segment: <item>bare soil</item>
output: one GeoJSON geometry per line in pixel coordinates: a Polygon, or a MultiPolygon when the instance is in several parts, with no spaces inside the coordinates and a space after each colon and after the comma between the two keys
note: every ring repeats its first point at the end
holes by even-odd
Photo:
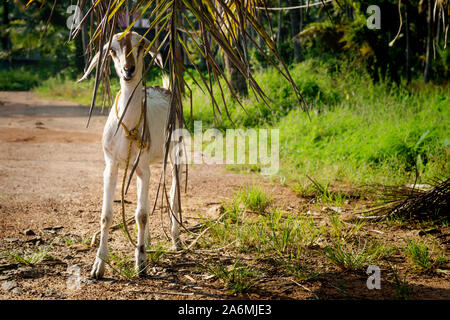
{"type": "MultiPolygon", "coordinates": [[[[309,267],[320,269],[321,273],[311,280],[299,281],[270,263],[270,259],[258,262],[251,256],[230,252],[225,248],[207,252],[200,250],[182,254],[166,254],[157,265],[150,266],[147,277],[127,279],[108,267],[103,281],[90,279],[89,272],[97,249],[88,245],[93,234],[98,230],[102,201],[104,163],[101,145],[101,136],[106,116],[95,111],[88,128],[86,128],[88,108],[74,103],[39,99],[29,92],[0,92],[0,285],[0,299],[266,299],[395,299],[397,290],[390,262],[381,266],[382,286],[380,290],[368,290],[366,284],[368,275],[363,271],[342,271],[324,259],[311,260],[309,267]],[[233,264],[237,256],[268,271],[249,292],[233,295],[225,288],[223,283],[209,272],[205,266],[211,261],[233,264]],[[31,266],[12,261],[7,253],[39,251],[50,246],[49,257],[42,262],[31,266]],[[69,285],[74,273],[78,269],[81,282],[76,288],[69,285]]],[[[189,181],[187,191],[182,193],[184,223],[187,228],[197,225],[204,218],[215,219],[220,215],[220,203],[231,197],[240,186],[250,183],[260,184],[274,196],[276,206],[304,215],[311,205],[308,199],[302,199],[290,189],[263,178],[257,174],[240,174],[228,171],[220,165],[192,165],[189,170],[189,181]]],[[[448,273],[430,273],[410,272],[404,257],[400,256],[393,262],[398,268],[401,279],[406,279],[411,299],[450,299],[450,281],[448,273]]],[[[420,227],[389,226],[384,224],[375,224],[367,229],[375,229],[392,243],[404,241],[406,235],[418,236],[420,227]]],[[[150,219],[152,246],[165,239],[169,221],[157,210],[150,219]]],[[[122,232],[118,230],[110,233],[109,251],[133,257],[133,249],[122,232]]],[[[154,199],[162,165],[157,165],[152,168],[150,199],[154,199]]],[[[136,189],[133,183],[127,196],[127,213],[131,218],[136,204],[136,189]]],[[[449,249],[449,227],[439,229],[434,235],[437,242],[449,249]]],[[[115,202],[115,222],[120,223],[120,204],[115,202]]],[[[193,236],[183,231],[182,236],[187,243],[193,240],[193,236]]],[[[326,218],[319,212],[314,218],[319,224],[326,218]]],[[[120,199],[119,184],[116,191],[116,200],[120,199]]]]}

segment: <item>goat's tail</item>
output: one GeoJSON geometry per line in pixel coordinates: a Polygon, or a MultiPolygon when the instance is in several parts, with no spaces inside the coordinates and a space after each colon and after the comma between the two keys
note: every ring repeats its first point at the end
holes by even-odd
{"type": "Polygon", "coordinates": [[[170,85],[170,79],[168,75],[164,70],[162,73],[162,86],[164,89],[168,89],[169,91],[170,85]]]}

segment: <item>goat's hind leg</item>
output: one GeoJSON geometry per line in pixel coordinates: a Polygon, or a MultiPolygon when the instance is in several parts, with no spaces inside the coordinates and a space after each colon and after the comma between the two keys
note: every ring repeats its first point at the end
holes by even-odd
{"type": "Polygon", "coordinates": [[[118,168],[117,164],[113,163],[107,163],[104,172],[104,190],[102,211],[100,225],[101,223],[101,227],[100,244],[97,253],[95,261],[93,265],[91,273],[91,277],[99,279],[103,276],[105,268],[105,261],[107,260],[108,254],[107,244],[108,238],[108,233],[110,226],[112,222],[113,214],[113,209],[112,207],[114,194],[117,180],[118,168]]]}
{"type": "Polygon", "coordinates": [[[138,229],[138,238],[135,251],[135,272],[140,276],[144,276],[146,267],[146,244],[148,232],[148,192],[149,186],[150,170],[148,166],[144,167],[138,167],[136,171],[137,177],[137,189],[138,203],[135,214],[135,218],[138,229]]]}

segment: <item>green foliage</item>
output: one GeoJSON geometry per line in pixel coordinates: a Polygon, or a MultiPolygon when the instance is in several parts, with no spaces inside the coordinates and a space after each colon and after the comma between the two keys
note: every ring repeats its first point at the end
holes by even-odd
{"type": "Polygon", "coordinates": [[[394,281],[394,288],[395,292],[392,296],[403,300],[409,300],[410,298],[410,292],[408,285],[406,281],[406,272],[403,279],[400,278],[397,268],[393,267],[394,281]]]}
{"type": "Polygon", "coordinates": [[[150,263],[151,264],[155,265],[159,264],[161,260],[166,254],[166,252],[162,243],[158,243],[155,249],[148,248],[147,257],[150,263]]]}
{"type": "Polygon", "coordinates": [[[22,91],[29,90],[34,87],[38,86],[40,83],[40,74],[36,73],[29,69],[23,67],[15,70],[8,69],[0,70],[0,90],[9,91],[22,91]]]}
{"type": "MultiPolygon", "coordinates": [[[[251,95],[244,103],[245,113],[231,96],[227,97],[231,112],[231,117],[237,127],[271,127],[280,129],[280,142],[281,174],[296,181],[300,174],[309,174],[314,177],[320,176],[322,181],[341,181],[361,183],[376,182],[393,184],[413,180],[417,166],[423,179],[448,174],[448,159],[449,143],[447,131],[450,117],[448,86],[422,85],[416,83],[396,85],[388,81],[374,82],[366,71],[356,70],[345,62],[309,60],[291,67],[292,76],[306,98],[313,103],[309,115],[298,109],[294,95],[287,82],[273,69],[262,70],[255,76],[271,100],[270,109],[251,95]]],[[[193,89],[193,120],[202,120],[204,130],[207,124],[213,124],[214,118],[210,102],[200,90],[193,89]]],[[[216,122],[215,126],[220,129],[233,128],[232,124],[224,113],[216,122]]],[[[190,105],[186,100],[184,113],[188,124],[190,120],[190,105]]],[[[215,85],[216,96],[220,94],[215,85]]]]}
{"type": "Polygon", "coordinates": [[[369,242],[367,241],[362,244],[360,242],[356,244],[343,241],[338,239],[324,249],[323,255],[333,263],[344,270],[357,270],[369,265],[381,257],[385,256],[387,249],[381,244],[377,242],[369,242]]]}
{"type": "MultiPolygon", "coordinates": [[[[373,79],[379,81],[386,77],[397,82],[409,72],[414,76],[422,76],[424,71],[427,36],[427,2],[421,1],[410,1],[401,3],[402,24],[401,32],[395,42],[389,45],[397,33],[400,25],[400,18],[398,10],[398,0],[388,0],[378,1],[381,13],[381,30],[369,29],[366,24],[369,16],[365,11],[373,2],[366,0],[357,2],[353,1],[343,6],[333,3],[333,7],[330,11],[332,19],[318,15],[312,17],[311,22],[307,24],[297,38],[302,45],[303,52],[306,57],[319,57],[323,60],[335,58],[349,62],[356,68],[367,70],[373,79]],[[410,65],[406,65],[405,51],[407,51],[406,28],[408,28],[410,65]],[[351,6],[351,15],[346,11],[351,6]],[[408,10],[408,23],[405,15],[408,10]]],[[[443,30],[433,27],[438,23],[434,22],[432,27],[433,31],[434,52],[431,60],[433,78],[437,81],[444,81],[449,78],[448,68],[449,64],[448,51],[444,49],[445,39],[443,30]]],[[[433,11],[436,9],[432,1],[433,11]]],[[[442,1],[440,5],[444,5],[442,1]]]]}
{"type": "Polygon", "coordinates": [[[47,258],[48,257],[48,253],[52,248],[53,247],[49,246],[45,248],[40,250],[36,250],[30,253],[26,254],[22,254],[18,252],[13,253],[11,252],[7,252],[7,255],[15,262],[24,264],[29,265],[35,265],[41,262],[47,258]]]}
{"type": "Polygon", "coordinates": [[[405,252],[410,258],[415,267],[423,271],[429,271],[435,268],[439,267],[439,265],[450,261],[450,259],[444,253],[439,253],[437,249],[431,245],[427,244],[426,242],[422,241],[409,240],[407,246],[404,250],[405,252]]]}
{"type": "Polygon", "coordinates": [[[110,252],[109,257],[111,262],[107,262],[107,264],[111,267],[114,272],[121,276],[125,279],[130,280],[136,276],[136,272],[135,272],[133,259],[124,254],[119,253],[115,254],[110,252]]]}
{"type": "Polygon", "coordinates": [[[349,100],[338,108],[311,115],[311,122],[306,115],[296,110],[279,122],[282,157],[295,163],[295,167],[307,172],[319,171],[327,167],[336,171],[334,178],[340,179],[345,178],[355,181],[367,182],[374,174],[392,172],[398,177],[406,177],[420,162],[424,175],[447,171],[446,161],[448,146],[446,129],[448,125],[449,109],[442,107],[450,102],[448,98],[436,92],[430,94],[412,93],[405,91],[376,87],[370,88],[370,82],[368,91],[362,83],[354,88],[349,88],[349,100]]]}
{"type": "Polygon", "coordinates": [[[257,212],[261,214],[265,212],[265,211],[272,201],[271,195],[264,192],[260,186],[254,184],[243,188],[239,191],[237,195],[240,199],[243,204],[249,209],[253,211],[257,212]]]}
{"type": "Polygon", "coordinates": [[[251,267],[241,263],[240,261],[236,261],[233,265],[228,266],[220,265],[214,265],[209,267],[209,272],[225,283],[227,289],[233,294],[238,293],[242,293],[250,291],[255,285],[257,280],[258,272],[251,267]]]}
{"type": "MultiPolygon", "coordinates": [[[[0,31],[2,37],[7,36],[11,48],[3,48],[0,52],[0,59],[12,60],[17,58],[24,59],[23,58],[41,61],[45,60],[58,65],[60,61],[67,65],[75,66],[75,60],[83,58],[75,54],[75,43],[67,41],[69,33],[66,22],[70,15],[66,11],[69,6],[74,3],[68,0],[59,0],[53,11],[52,18],[44,35],[45,28],[52,9],[53,2],[46,2],[41,5],[33,4],[25,9],[25,1],[9,1],[9,25],[1,25],[0,31]]],[[[4,6],[1,7],[3,12],[4,6]]]]}
{"type": "MultiPolygon", "coordinates": [[[[213,90],[215,93],[215,98],[219,105],[222,112],[220,116],[216,110],[216,122],[213,112],[211,102],[202,91],[197,88],[193,89],[194,112],[193,117],[194,120],[202,120],[204,124],[213,124],[215,121],[215,127],[222,130],[233,127],[233,123],[238,127],[251,127],[268,125],[276,123],[280,118],[288,114],[290,111],[299,107],[297,100],[289,83],[275,70],[269,67],[269,69],[255,73],[254,77],[270,100],[268,106],[260,99],[255,97],[254,93],[250,92],[249,97],[243,101],[243,109],[229,92],[224,92],[231,116],[232,122],[228,119],[220,100],[220,90],[216,83],[213,84],[213,90]]],[[[310,63],[295,65],[290,71],[294,81],[301,90],[305,99],[311,103],[319,105],[333,105],[339,102],[341,99],[339,92],[334,86],[327,75],[327,70],[323,68],[318,72],[311,72],[312,64],[310,63]]],[[[187,123],[190,124],[190,107],[189,98],[186,98],[184,112],[187,123]]],[[[194,87],[192,81],[188,82],[190,86],[194,87]]],[[[224,82],[222,86],[227,86],[224,82]]]]}
{"type": "MultiPolygon", "coordinates": [[[[73,101],[85,105],[90,105],[92,100],[92,91],[94,79],[90,79],[81,83],[77,83],[62,74],[55,77],[52,77],[42,82],[40,86],[34,90],[40,97],[49,98],[60,100],[73,101]]],[[[115,78],[111,78],[111,88],[113,95],[112,99],[114,99],[114,94],[118,92],[120,87],[119,81],[115,78]]],[[[103,98],[104,90],[103,86],[100,86],[96,103],[98,107],[101,103],[103,98]]],[[[113,103],[111,101],[105,105],[109,106],[113,103]]]]}

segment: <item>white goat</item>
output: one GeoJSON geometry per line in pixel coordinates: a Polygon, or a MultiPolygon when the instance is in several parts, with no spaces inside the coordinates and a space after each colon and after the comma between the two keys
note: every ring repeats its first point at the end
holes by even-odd
{"type": "MultiPolygon", "coordinates": [[[[91,273],[92,277],[99,278],[103,276],[108,255],[107,245],[109,229],[112,221],[113,213],[112,207],[119,167],[124,168],[126,164],[130,145],[126,130],[137,129],[136,143],[132,143],[130,159],[134,159],[139,151],[138,145],[141,141],[145,141],[147,145],[141,152],[139,163],[136,169],[137,181],[137,196],[138,200],[135,214],[135,218],[138,229],[138,237],[135,252],[135,270],[140,275],[145,274],[146,258],[146,241],[149,209],[148,196],[150,169],[149,164],[163,160],[167,121],[170,104],[170,91],[159,87],[149,87],[146,92],[147,98],[146,112],[147,132],[150,138],[142,136],[143,126],[141,115],[144,102],[143,91],[139,88],[133,91],[142,77],[142,71],[144,62],[143,53],[149,42],[134,32],[129,32],[119,41],[121,34],[114,35],[111,43],[109,52],[105,52],[108,47],[107,43],[104,48],[105,54],[111,54],[115,66],[116,72],[120,79],[121,88],[110,111],[103,133],[103,147],[106,166],[104,173],[104,188],[102,212],[100,221],[101,227],[100,243],[91,273]],[[122,122],[126,128],[120,128],[115,135],[118,124],[118,119],[123,113],[127,102],[132,94],[131,101],[122,122]]],[[[170,205],[173,212],[171,234],[174,247],[178,249],[181,245],[179,234],[180,209],[175,172],[181,172],[174,166],[179,166],[179,162],[173,157],[179,157],[181,153],[180,143],[172,142],[169,153],[172,169],[172,182],[170,192],[170,205]]],[[[97,63],[99,58],[97,53],[83,76],[79,81],[86,79],[97,63]]],[[[134,164],[132,160],[129,165],[134,164]]],[[[153,56],[155,52],[150,52],[153,56]]]]}

